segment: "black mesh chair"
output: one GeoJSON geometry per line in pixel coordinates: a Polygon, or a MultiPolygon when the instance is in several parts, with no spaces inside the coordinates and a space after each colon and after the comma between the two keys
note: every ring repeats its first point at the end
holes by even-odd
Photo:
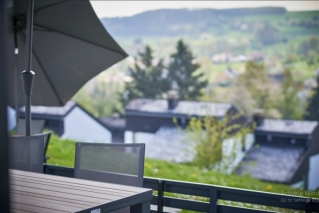
{"type": "Polygon", "coordinates": [[[45,143],[46,137],[44,133],[40,135],[26,136],[9,136],[9,163],[10,161],[9,167],[12,169],[41,173],[43,173],[44,154],[45,150],[45,143]]]}
{"type": "MultiPolygon", "coordinates": [[[[94,143],[76,143],[76,151],[74,171],[75,178],[91,180],[112,183],[125,185],[142,187],[143,185],[144,162],[145,154],[145,144],[116,144],[94,143]]],[[[126,208],[113,212],[119,213],[130,212],[130,208],[126,208]]]]}
{"type": "MultiPolygon", "coordinates": [[[[35,134],[42,133],[45,124],[45,120],[33,120],[31,121],[32,129],[32,135],[35,134]]],[[[18,122],[16,128],[16,134],[21,135],[25,135],[25,119],[20,119],[19,117],[18,122]]]]}

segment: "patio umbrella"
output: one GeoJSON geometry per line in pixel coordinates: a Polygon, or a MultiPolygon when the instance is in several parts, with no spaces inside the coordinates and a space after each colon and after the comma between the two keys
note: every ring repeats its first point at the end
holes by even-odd
{"type": "MultiPolygon", "coordinates": [[[[32,105],[61,106],[65,104],[86,82],[109,67],[127,57],[126,53],[114,40],[105,29],[96,15],[89,1],[85,0],[80,1],[76,0],[71,1],[59,0],[49,1],[35,0],[33,6],[33,0],[27,1],[13,0],[14,16],[14,30],[15,45],[18,51],[16,67],[26,67],[23,73],[25,90],[24,91],[22,83],[16,85],[12,83],[8,85],[10,95],[8,101],[10,106],[26,104],[26,120],[27,118],[26,131],[30,135],[29,125],[31,112],[27,110],[31,103],[30,97],[32,93],[32,105]],[[21,94],[25,93],[25,101],[23,95],[18,97],[14,95],[16,91],[21,94]],[[32,79],[35,75],[35,78],[32,91],[32,79]],[[35,72],[34,76],[31,68],[35,72]],[[26,13],[29,9],[30,13],[26,13]]],[[[12,65],[12,71],[7,74],[7,82],[15,82],[15,77],[21,75],[16,75],[14,71],[14,65],[12,65]]]]}

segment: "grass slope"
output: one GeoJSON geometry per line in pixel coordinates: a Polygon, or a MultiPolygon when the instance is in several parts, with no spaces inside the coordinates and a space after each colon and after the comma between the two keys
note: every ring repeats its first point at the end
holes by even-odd
{"type": "MultiPolygon", "coordinates": [[[[240,176],[223,174],[219,172],[211,171],[206,171],[194,166],[186,165],[151,159],[146,159],[145,164],[145,170],[144,175],[149,177],[169,179],[210,184],[241,188],[255,190],[263,191],[280,193],[284,191],[294,192],[301,191],[285,185],[269,183],[263,182],[248,176],[240,176]]],[[[70,140],[63,140],[54,134],[51,138],[47,154],[50,158],[47,163],[50,164],[70,167],[74,167],[75,146],[75,142],[70,140]]]]}
{"type": "MultiPolygon", "coordinates": [[[[169,162],[151,159],[146,159],[145,162],[144,176],[150,177],[167,179],[191,182],[211,184],[246,189],[276,193],[293,194],[297,194],[302,196],[306,196],[306,191],[292,188],[286,185],[263,182],[257,179],[246,176],[242,176],[223,174],[219,172],[203,170],[197,167],[189,165],[173,163],[169,162]]],[[[48,164],[70,167],[74,167],[75,146],[75,142],[70,140],[61,140],[57,135],[52,135],[48,149],[47,155],[50,156],[48,164]]],[[[222,200],[217,200],[220,204],[236,206],[276,212],[293,213],[301,213],[301,211],[289,210],[280,208],[270,207],[245,203],[241,203],[222,200]]],[[[205,202],[210,202],[207,198],[196,197],[169,193],[165,193],[165,196],[177,197],[187,199],[193,199],[205,202]]],[[[182,210],[181,213],[195,213],[197,212],[182,210]]],[[[313,197],[319,197],[319,196],[310,196],[313,197]]]]}

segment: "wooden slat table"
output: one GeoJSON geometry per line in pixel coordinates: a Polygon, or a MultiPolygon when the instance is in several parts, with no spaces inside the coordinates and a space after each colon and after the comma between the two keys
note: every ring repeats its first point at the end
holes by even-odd
{"type": "Polygon", "coordinates": [[[10,182],[11,213],[64,213],[68,212],[85,213],[105,213],[131,206],[131,213],[150,213],[150,201],[152,198],[152,190],[149,189],[99,182],[42,174],[15,170],[9,170],[10,182]]]}

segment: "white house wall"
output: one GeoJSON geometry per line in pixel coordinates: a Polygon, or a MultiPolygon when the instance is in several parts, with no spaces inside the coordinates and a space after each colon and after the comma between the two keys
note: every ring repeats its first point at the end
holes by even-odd
{"type": "Polygon", "coordinates": [[[75,140],[79,142],[92,142],[111,143],[112,137],[111,132],[86,113],[83,110],[76,106],[64,119],[64,133],[62,136],[63,139],[70,139],[75,140]]]}
{"type": "Polygon", "coordinates": [[[319,154],[312,156],[309,160],[309,166],[308,183],[308,189],[310,190],[314,190],[319,189],[319,154]]]}
{"type": "MultiPolygon", "coordinates": [[[[151,133],[137,132],[135,134],[135,143],[145,143],[145,144],[149,142],[154,138],[154,134],[151,133]]],[[[125,131],[124,138],[125,143],[133,143],[133,132],[131,131],[125,131]]]]}
{"type": "Polygon", "coordinates": [[[8,131],[10,131],[14,129],[16,125],[16,115],[15,110],[10,107],[7,107],[7,121],[8,131]]]}

